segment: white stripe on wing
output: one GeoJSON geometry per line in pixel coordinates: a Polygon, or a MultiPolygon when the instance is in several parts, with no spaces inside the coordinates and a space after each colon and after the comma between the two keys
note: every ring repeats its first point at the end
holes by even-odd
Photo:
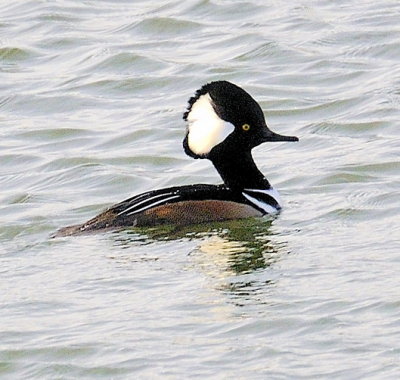
{"type": "MultiPolygon", "coordinates": [[[[139,202],[135,203],[131,206],[117,214],[120,215],[130,212],[128,213],[131,214],[132,214],[133,210],[135,212],[137,211],[135,209],[139,206],[145,203],[150,202],[157,199],[167,197],[167,199],[169,199],[168,196],[173,195],[173,193],[165,193],[157,195],[145,199],[139,202]]],[[[149,204],[152,205],[153,203],[149,204]]]]}
{"type": "MultiPolygon", "coordinates": [[[[153,203],[150,204],[139,209],[129,212],[127,215],[130,215],[144,211],[150,208],[154,207],[159,204],[163,203],[167,203],[167,201],[181,197],[178,195],[173,195],[175,196],[168,197],[157,202],[153,203]]],[[[159,198],[158,195],[157,197],[153,197],[155,198],[159,198]]],[[[165,193],[164,195],[166,195],[165,193]]]]}

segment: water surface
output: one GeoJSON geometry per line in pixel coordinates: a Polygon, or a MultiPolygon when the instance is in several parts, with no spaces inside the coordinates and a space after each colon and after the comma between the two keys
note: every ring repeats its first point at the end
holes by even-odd
{"type": "Polygon", "coordinates": [[[0,377],[22,379],[231,378],[254,379],[332,378],[397,379],[400,372],[399,201],[400,175],[399,145],[400,93],[400,4],[393,0],[338,3],[320,0],[289,3],[260,1],[84,1],[64,0],[56,2],[36,1],[15,2],[3,1],[0,6],[0,304],[0,377]],[[181,145],[185,127],[181,118],[188,98],[206,81],[228,79],[249,91],[261,103],[271,130],[301,137],[298,144],[265,144],[253,151],[257,163],[284,200],[284,212],[275,220],[247,220],[178,229],[170,227],[59,239],[49,237],[58,227],[85,221],[108,206],[143,191],[168,186],[221,181],[209,163],[185,157],[181,145]]]}

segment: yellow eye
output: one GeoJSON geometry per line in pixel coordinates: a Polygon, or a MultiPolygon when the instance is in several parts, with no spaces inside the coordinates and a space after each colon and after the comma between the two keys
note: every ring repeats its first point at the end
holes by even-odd
{"type": "Polygon", "coordinates": [[[250,129],[250,125],[248,124],[244,124],[243,123],[242,128],[244,131],[248,131],[250,129]]]}

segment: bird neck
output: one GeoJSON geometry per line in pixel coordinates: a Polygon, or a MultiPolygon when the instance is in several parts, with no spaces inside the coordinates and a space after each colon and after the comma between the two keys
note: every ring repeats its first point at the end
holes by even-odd
{"type": "Polygon", "coordinates": [[[252,156],[251,151],[241,153],[240,155],[233,153],[218,151],[210,155],[209,159],[210,159],[227,187],[231,189],[240,191],[246,188],[249,189],[267,189],[271,188],[271,185],[257,167],[252,156]]]}

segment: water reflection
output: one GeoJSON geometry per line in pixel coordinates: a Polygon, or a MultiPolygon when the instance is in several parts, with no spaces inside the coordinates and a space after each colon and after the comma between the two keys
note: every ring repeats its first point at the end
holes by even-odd
{"type": "MultiPolygon", "coordinates": [[[[269,296],[276,282],[276,273],[269,268],[289,252],[285,243],[280,243],[271,230],[272,221],[253,219],[245,221],[236,221],[217,233],[202,241],[191,255],[195,258],[195,266],[214,281],[210,281],[210,286],[226,295],[227,302],[236,306],[269,304],[271,300],[269,296]]],[[[258,307],[255,312],[262,312],[258,307]]]]}
{"type": "Polygon", "coordinates": [[[133,244],[148,245],[164,242],[183,240],[199,242],[197,248],[187,253],[192,256],[196,251],[201,255],[206,254],[209,258],[223,256],[227,264],[226,270],[237,274],[250,272],[270,265],[278,251],[272,243],[270,238],[271,234],[270,229],[272,220],[248,218],[247,219],[186,226],[174,226],[168,225],[155,228],[137,228],[130,230],[121,231],[111,234],[114,245],[122,249],[131,248],[133,244]]]}
{"type": "Polygon", "coordinates": [[[238,275],[252,272],[259,269],[264,269],[271,265],[276,255],[277,251],[271,241],[269,227],[270,229],[271,222],[258,223],[253,220],[247,221],[244,225],[238,222],[225,228],[201,242],[196,250],[198,252],[198,256],[203,257],[206,263],[216,264],[220,271],[238,275]]]}
{"type": "Polygon", "coordinates": [[[275,283],[274,272],[267,269],[276,262],[289,251],[285,243],[280,243],[271,230],[273,220],[252,218],[248,219],[184,227],[166,226],[149,229],[136,229],[112,234],[113,243],[120,248],[127,248],[136,245],[160,244],[161,242],[184,241],[197,243],[193,249],[193,244],[189,244],[187,254],[191,259],[188,265],[190,270],[199,271],[211,279],[210,286],[227,295],[232,303],[239,306],[249,303],[267,303],[266,294],[275,283]]]}

